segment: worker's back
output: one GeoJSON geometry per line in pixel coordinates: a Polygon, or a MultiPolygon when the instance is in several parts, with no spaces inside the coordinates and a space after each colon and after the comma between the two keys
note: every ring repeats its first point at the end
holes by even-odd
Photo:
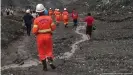
{"type": "Polygon", "coordinates": [[[36,34],[44,34],[45,33],[46,34],[47,32],[48,34],[53,32],[51,31],[54,31],[56,27],[54,23],[51,22],[53,22],[51,16],[41,16],[37,17],[34,21],[34,24],[35,28],[33,28],[33,33],[36,34]],[[37,27],[37,28],[36,29],[36,27],[37,27]]]}
{"type": "Polygon", "coordinates": [[[87,23],[87,25],[92,26],[94,21],[94,18],[91,16],[87,16],[85,19],[85,20],[87,23]]]}
{"type": "Polygon", "coordinates": [[[72,12],[72,17],[73,19],[77,19],[78,17],[78,13],[76,12],[72,12]]]}
{"type": "Polygon", "coordinates": [[[32,22],[33,16],[31,14],[27,13],[26,13],[23,18],[25,23],[28,24],[32,24],[32,22]]]}
{"type": "Polygon", "coordinates": [[[61,14],[61,12],[57,11],[56,14],[56,16],[60,16],[61,14]]]}
{"type": "Polygon", "coordinates": [[[68,19],[69,13],[66,11],[65,11],[62,13],[63,19],[68,19]]]}
{"type": "Polygon", "coordinates": [[[36,18],[35,21],[38,26],[38,29],[46,29],[50,28],[50,27],[52,23],[52,18],[49,16],[40,16],[36,18]]]}
{"type": "Polygon", "coordinates": [[[49,14],[50,16],[53,15],[53,11],[51,10],[49,10],[49,14]]]}

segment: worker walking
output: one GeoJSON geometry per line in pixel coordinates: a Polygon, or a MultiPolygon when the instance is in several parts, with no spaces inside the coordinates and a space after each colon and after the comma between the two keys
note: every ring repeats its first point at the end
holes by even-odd
{"type": "Polygon", "coordinates": [[[53,13],[54,15],[54,20],[56,20],[56,15],[57,9],[56,7],[53,13]]]}
{"type": "Polygon", "coordinates": [[[78,19],[78,12],[77,14],[76,9],[73,9],[72,16],[73,22],[75,27],[76,25],[77,27],[78,19]]]}
{"type": "Polygon", "coordinates": [[[55,8],[54,12],[54,16],[55,14],[56,16],[57,8],[55,8]]]}
{"type": "Polygon", "coordinates": [[[58,26],[61,20],[61,13],[58,8],[55,14],[56,23],[58,26]]]}
{"type": "Polygon", "coordinates": [[[49,12],[49,16],[51,16],[52,18],[53,12],[53,11],[50,7],[49,12]]]}
{"type": "Polygon", "coordinates": [[[53,65],[53,57],[54,59],[53,52],[53,46],[52,35],[52,31],[54,31],[56,27],[56,26],[53,22],[52,18],[51,17],[44,14],[45,8],[43,5],[44,4],[38,4],[36,7],[36,12],[37,12],[39,16],[34,20],[34,25],[32,31],[36,36],[38,50],[40,61],[42,62],[43,66],[43,70],[46,71],[47,71],[47,66],[46,62],[48,62],[45,60],[48,60],[49,63],[52,69],[53,69],[57,68],[53,65]]]}
{"type": "Polygon", "coordinates": [[[91,13],[88,13],[88,15],[85,19],[85,22],[87,22],[86,30],[86,34],[90,36],[87,38],[91,39],[92,32],[93,22],[94,24],[94,19],[91,15],[91,13]]]}
{"type": "Polygon", "coordinates": [[[66,8],[64,8],[64,12],[62,14],[63,19],[65,27],[67,27],[69,18],[69,14],[66,8]]]}
{"type": "Polygon", "coordinates": [[[30,13],[30,9],[29,9],[25,11],[27,12],[26,13],[23,18],[27,31],[27,35],[30,36],[31,30],[31,26],[33,21],[33,17],[30,13]]]}

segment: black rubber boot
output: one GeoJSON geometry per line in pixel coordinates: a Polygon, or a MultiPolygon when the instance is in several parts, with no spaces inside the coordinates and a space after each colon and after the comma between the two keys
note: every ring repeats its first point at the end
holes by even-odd
{"type": "Polygon", "coordinates": [[[45,71],[49,70],[47,68],[46,58],[45,60],[42,60],[43,68],[44,72],[45,71]]]}
{"type": "Polygon", "coordinates": [[[47,58],[51,68],[54,69],[56,69],[55,65],[53,63],[53,59],[50,57],[47,58]]]}

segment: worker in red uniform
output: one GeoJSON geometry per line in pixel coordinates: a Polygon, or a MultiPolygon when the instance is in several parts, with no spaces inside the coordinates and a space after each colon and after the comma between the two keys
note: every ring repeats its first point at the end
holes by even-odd
{"type": "Polygon", "coordinates": [[[57,10],[57,8],[55,8],[54,12],[54,16],[56,14],[57,10]]]}
{"type": "Polygon", "coordinates": [[[64,8],[64,10],[62,14],[62,16],[64,23],[65,27],[67,27],[69,18],[69,14],[66,8],[64,8]]]}
{"type": "Polygon", "coordinates": [[[77,14],[76,9],[73,9],[72,16],[73,22],[75,27],[76,25],[77,27],[78,19],[78,12],[77,14]]]}
{"type": "Polygon", "coordinates": [[[50,7],[49,12],[49,16],[52,16],[53,15],[53,11],[50,7]]]}
{"type": "Polygon", "coordinates": [[[86,34],[90,36],[87,38],[91,39],[92,32],[92,28],[94,21],[94,19],[91,15],[91,13],[88,13],[88,15],[85,19],[85,22],[87,22],[86,30],[86,34]]]}
{"type": "Polygon", "coordinates": [[[56,16],[55,17],[57,10],[57,9],[58,8],[56,8],[53,13],[54,15],[55,18],[56,16]]]}
{"type": "Polygon", "coordinates": [[[55,14],[56,23],[58,26],[61,20],[61,13],[58,8],[55,14]]]}
{"type": "Polygon", "coordinates": [[[53,53],[53,46],[52,35],[52,31],[54,31],[56,27],[56,26],[53,22],[52,18],[49,16],[44,15],[45,8],[42,4],[38,4],[36,7],[36,11],[39,15],[34,21],[34,25],[32,31],[36,36],[38,50],[40,61],[42,61],[43,66],[43,70],[46,71],[47,71],[47,66],[46,62],[48,62],[45,60],[49,60],[47,61],[49,62],[52,69],[53,69],[57,68],[53,65],[52,61],[53,63],[53,56],[54,58],[53,53]]]}

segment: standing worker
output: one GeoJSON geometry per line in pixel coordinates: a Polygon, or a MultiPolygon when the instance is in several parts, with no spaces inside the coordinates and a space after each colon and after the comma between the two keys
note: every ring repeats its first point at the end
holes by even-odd
{"type": "Polygon", "coordinates": [[[36,7],[36,12],[37,12],[39,16],[34,20],[34,25],[32,31],[37,37],[36,40],[37,38],[37,44],[39,56],[41,63],[42,61],[43,66],[43,70],[46,71],[47,71],[47,66],[46,61],[47,59],[49,63],[52,69],[53,69],[57,68],[53,65],[53,56],[54,58],[53,53],[53,47],[52,34],[52,30],[53,32],[56,28],[56,25],[54,24],[52,19],[51,17],[44,14],[45,8],[43,5],[44,4],[38,4],[36,7]]]}
{"type": "Polygon", "coordinates": [[[65,27],[67,27],[69,18],[69,14],[66,8],[64,8],[64,12],[62,14],[63,19],[65,27]]]}
{"type": "Polygon", "coordinates": [[[52,16],[53,14],[53,12],[51,8],[49,10],[49,16],[52,16]]]}
{"type": "Polygon", "coordinates": [[[76,9],[73,9],[72,16],[73,22],[75,27],[76,25],[77,27],[78,19],[78,12],[77,14],[76,9]]]}
{"type": "Polygon", "coordinates": [[[31,30],[31,26],[33,21],[33,17],[30,13],[30,9],[29,9],[25,11],[27,12],[26,13],[23,18],[23,19],[25,23],[25,25],[27,29],[27,35],[30,36],[31,30]]]}
{"type": "Polygon", "coordinates": [[[56,17],[57,8],[56,7],[53,13],[54,15],[54,19],[56,20],[55,16],[56,17]]]}
{"type": "Polygon", "coordinates": [[[87,38],[91,39],[92,32],[92,28],[94,21],[94,19],[91,15],[91,13],[88,13],[88,15],[85,19],[85,22],[87,22],[86,33],[88,35],[90,36],[87,38]]]}
{"type": "Polygon", "coordinates": [[[55,17],[57,25],[59,25],[59,24],[61,20],[61,13],[58,8],[56,14],[55,12],[55,17]]]}
{"type": "Polygon", "coordinates": [[[56,16],[57,8],[55,8],[54,12],[54,16],[55,14],[56,16]]]}

